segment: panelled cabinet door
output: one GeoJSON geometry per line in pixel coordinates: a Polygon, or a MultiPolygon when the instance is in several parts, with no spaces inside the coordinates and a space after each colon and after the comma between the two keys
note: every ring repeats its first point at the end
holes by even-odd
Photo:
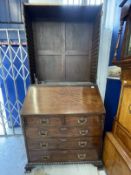
{"type": "Polygon", "coordinates": [[[90,72],[91,60],[90,56],[92,43],[92,32],[93,24],[87,23],[80,23],[73,22],[75,23],[59,22],[42,22],[37,21],[33,22],[33,31],[35,51],[36,61],[36,65],[37,65],[36,69],[37,77],[38,75],[40,81],[67,81],[71,82],[80,81],[85,81],[90,82],[90,72]],[[81,32],[82,30],[82,34],[81,36],[81,32]]]}
{"type": "Polygon", "coordinates": [[[131,133],[131,82],[128,82],[124,81],[122,91],[121,99],[119,107],[118,118],[119,123],[124,127],[131,133]]]}

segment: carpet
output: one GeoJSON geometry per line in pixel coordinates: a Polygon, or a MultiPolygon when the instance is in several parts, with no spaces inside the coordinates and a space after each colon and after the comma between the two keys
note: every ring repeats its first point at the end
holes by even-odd
{"type": "Polygon", "coordinates": [[[97,167],[94,166],[89,164],[73,164],[69,165],[53,165],[37,166],[36,168],[32,169],[31,173],[26,173],[26,175],[98,175],[97,167]]]}

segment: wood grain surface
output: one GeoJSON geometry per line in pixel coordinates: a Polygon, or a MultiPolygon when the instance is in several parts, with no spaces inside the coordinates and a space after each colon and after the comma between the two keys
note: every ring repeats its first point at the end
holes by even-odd
{"type": "Polygon", "coordinates": [[[104,106],[101,99],[98,89],[96,86],[81,87],[64,86],[66,87],[45,87],[41,85],[32,85],[34,86],[30,86],[26,96],[22,111],[21,112],[22,115],[26,115],[45,114],[72,114],[82,114],[86,113],[91,114],[104,114],[105,112],[104,106]]]}
{"type": "Polygon", "coordinates": [[[29,153],[30,161],[33,162],[55,162],[59,160],[63,161],[64,163],[64,161],[69,162],[73,160],[75,162],[88,160],[92,161],[90,160],[99,160],[98,151],[97,149],[89,149],[87,150],[72,150],[56,151],[43,151],[43,153],[40,149],[40,151],[36,150],[38,151],[30,151],[29,153]]]}
{"type": "Polygon", "coordinates": [[[131,133],[124,128],[119,122],[115,121],[114,125],[114,129],[113,133],[118,142],[120,143],[123,148],[131,158],[131,133]]]}
{"type": "Polygon", "coordinates": [[[122,85],[121,96],[119,102],[119,106],[117,116],[117,118],[120,124],[131,133],[131,81],[123,81],[122,85]]]}
{"type": "Polygon", "coordinates": [[[112,133],[107,133],[105,140],[103,156],[103,159],[107,173],[109,175],[131,175],[131,160],[127,153],[125,151],[122,147],[120,143],[116,140],[112,133]]]}
{"type": "Polygon", "coordinates": [[[53,138],[49,139],[51,138],[43,139],[44,138],[40,139],[28,139],[28,146],[29,150],[42,150],[40,151],[47,150],[65,150],[65,147],[67,150],[80,149],[87,149],[91,148],[96,149],[100,148],[101,142],[100,143],[101,137],[84,137],[82,138],[53,138]]]}
{"type": "Polygon", "coordinates": [[[81,126],[89,127],[95,125],[95,126],[99,126],[101,123],[101,119],[104,119],[101,116],[93,115],[83,114],[79,115],[75,114],[74,116],[73,114],[71,115],[42,115],[35,117],[36,116],[31,116],[27,117],[24,121],[25,121],[25,127],[29,127],[34,128],[39,127],[37,128],[44,127],[53,127],[57,126],[57,127],[61,126],[72,127],[83,127],[81,126]]]}

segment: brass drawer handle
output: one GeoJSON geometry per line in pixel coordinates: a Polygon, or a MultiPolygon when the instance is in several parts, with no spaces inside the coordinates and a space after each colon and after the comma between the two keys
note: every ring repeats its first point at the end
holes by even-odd
{"type": "Polygon", "coordinates": [[[81,119],[77,119],[79,120],[77,121],[79,125],[85,125],[83,124],[87,123],[87,119],[83,117],[79,118],[81,119]]]}
{"type": "Polygon", "coordinates": [[[129,113],[130,115],[131,113],[131,103],[128,107],[129,113]]]}
{"type": "Polygon", "coordinates": [[[81,130],[79,131],[80,135],[84,136],[88,134],[88,130],[81,130]]]}
{"type": "Polygon", "coordinates": [[[59,140],[62,142],[66,142],[67,140],[68,139],[63,139],[65,138],[59,140]]]}
{"type": "Polygon", "coordinates": [[[44,118],[40,120],[40,124],[45,125],[49,124],[49,119],[44,118]]]}
{"type": "Polygon", "coordinates": [[[86,154],[84,153],[82,154],[78,154],[78,159],[83,160],[86,158],[86,154]]]}
{"type": "Polygon", "coordinates": [[[67,128],[65,127],[60,128],[61,131],[67,131],[67,128]]]}
{"type": "Polygon", "coordinates": [[[63,154],[68,154],[68,151],[64,150],[66,151],[63,151],[63,154]]]}
{"type": "Polygon", "coordinates": [[[78,143],[79,147],[83,148],[87,146],[87,141],[79,141],[78,143]]]}
{"type": "Polygon", "coordinates": [[[49,155],[44,155],[43,157],[43,161],[44,159],[45,161],[49,159],[50,158],[49,155]]]}
{"type": "Polygon", "coordinates": [[[40,143],[40,147],[43,148],[47,148],[48,147],[48,143],[40,143]]]}
{"type": "Polygon", "coordinates": [[[48,131],[41,131],[43,130],[39,131],[39,135],[43,136],[47,136],[48,135],[48,131]]]}

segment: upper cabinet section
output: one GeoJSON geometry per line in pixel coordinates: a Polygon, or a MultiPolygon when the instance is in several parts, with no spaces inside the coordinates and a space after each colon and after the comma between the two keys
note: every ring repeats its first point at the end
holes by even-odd
{"type": "Polygon", "coordinates": [[[25,16],[25,24],[27,37],[28,49],[30,64],[30,68],[32,83],[36,82],[40,83],[47,82],[91,82],[95,83],[96,81],[97,65],[98,61],[99,47],[101,8],[103,6],[77,6],[43,5],[25,4],[24,8],[25,16]]]}
{"type": "Polygon", "coordinates": [[[69,5],[51,5],[33,4],[25,3],[24,10],[25,8],[25,14],[29,14],[28,15],[32,20],[53,21],[69,21],[67,22],[71,21],[90,22],[94,21],[96,18],[96,17],[100,11],[101,7],[101,5],[94,5],[96,6],[91,5],[87,6],[69,5]]]}

